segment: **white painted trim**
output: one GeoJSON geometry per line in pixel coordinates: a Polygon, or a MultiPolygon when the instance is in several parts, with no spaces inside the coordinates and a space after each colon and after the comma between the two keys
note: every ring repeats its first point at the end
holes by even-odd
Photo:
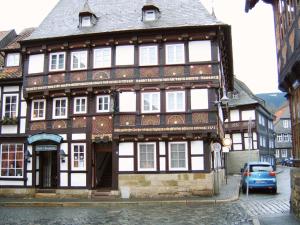
{"type": "Polygon", "coordinates": [[[139,65],[141,66],[158,65],[158,46],[156,45],[145,45],[143,46],[139,46],[139,65]],[[149,63],[150,54],[149,51],[150,48],[154,48],[153,47],[155,48],[155,52],[154,55],[155,59],[156,59],[154,63],[149,63]],[[143,59],[142,61],[143,53],[142,55],[142,50],[145,50],[143,49],[148,49],[147,51],[148,55],[147,53],[148,62],[146,63],[142,63],[143,59]]]}
{"type": "Polygon", "coordinates": [[[185,91],[167,91],[166,94],[166,112],[184,112],[186,109],[186,100],[185,91]],[[175,104],[176,108],[175,106],[174,109],[170,109],[168,108],[169,98],[169,94],[170,94],[172,93],[176,94],[175,97],[175,101],[173,102],[177,102],[177,94],[179,93],[183,93],[183,107],[182,109],[178,109],[177,107],[175,104]]]}
{"type": "Polygon", "coordinates": [[[96,112],[98,113],[109,112],[110,110],[110,95],[98,95],[96,99],[97,103],[96,101],[96,112]],[[102,98],[104,102],[105,97],[106,98],[108,98],[108,109],[106,110],[107,109],[101,110],[99,110],[99,99],[102,98]]]}
{"type": "Polygon", "coordinates": [[[34,121],[41,120],[45,120],[46,108],[46,100],[44,99],[38,99],[36,100],[32,100],[31,107],[31,120],[36,120],[34,121]],[[44,102],[43,115],[42,117],[38,117],[34,118],[33,115],[34,117],[34,102],[44,102]]]}
{"type": "Polygon", "coordinates": [[[142,113],[155,113],[160,112],[160,107],[161,103],[160,92],[142,92],[141,95],[141,109],[142,113]],[[145,110],[144,107],[144,99],[146,94],[151,95],[150,100],[150,110],[145,110]],[[153,100],[153,95],[157,95],[158,93],[158,109],[156,110],[152,110],[153,100]]]}
{"type": "Polygon", "coordinates": [[[54,53],[50,53],[49,58],[49,71],[63,71],[65,70],[66,58],[66,52],[52,52],[54,53]],[[59,63],[59,55],[60,55],[63,54],[64,56],[64,65],[62,69],[58,69],[59,63]],[[57,56],[56,69],[51,69],[52,61],[51,63],[52,59],[52,55],[53,56],[55,55],[57,56]]]}
{"type": "Polygon", "coordinates": [[[156,160],[157,162],[156,153],[156,143],[154,142],[140,142],[142,143],[138,143],[137,155],[138,167],[138,171],[157,171],[157,164],[156,160]],[[140,145],[153,145],[154,147],[154,160],[153,158],[154,163],[154,167],[152,168],[141,168],[140,165],[140,145]]]}
{"type": "Polygon", "coordinates": [[[111,67],[111,47],[104,47],[102,48],[97,48],[93,49],[93,68],[107,68],[111,67]],[[106,65],[98,65],[100,64],[99,61],[97,66],[96,63],[96,51],[107,50],[105,49],[109,49],[109,57],[110,59],[108,64],[106,65]]]}
{"type": "Polygon", "coordinates": [[[166,63],[167,65],[178,64],[184,64],[185,62],[185,50],[183,42],[181,45],[181,43],[179,44],[166,44],[165,47],[166,63]],[[178,46],[182,46],[182,58],[178,61],[177,62],[175,58],[174,61],[175,62],[170,62],[169,56],[168,52],[170,47],[174,47],[176,52],[175,51],[173,57],[177,55],[178,54],[176,50],[177,45],[178,46]]]}
{"type": "Polygon", "coordinates": [[[87,97],[75,97],[73,100],[73,113],[76,114],[83,114],[87,113],[87,106],[88,100],[87,102],[87,97]],[[82,100],[80,102],[81,104],[83,99],[85,99],[85,107],[84,111],[80,112],[82,111],[78,112],[76,110],[76,100],[78,99],[82,100]]]}
{"type": "Polygon", "coordinates": [[[187,142],[169,142],[168,145],[169,161],[168,159],[169,163],[169,170],[172,171],[187,171],[188,169],[188,155],[187,142]],[[184,144],[185,146],[185,167],[183,168],[172,168],[171,165],[171,144],[184,144]]]}
{"type": "Polygon", "coordinates": [[[19,94],[5,94],[7,93],[3,94],[3,98],[2,111],[2,118],[6,117],[5,116],[5,111],[6,97],[12,96],[16,96],[16,117],[20,116],[19,115],[18,113],[19,107],[19,94]]]}
{"type": "Polygon", "coordinates": [[[86,143],[72,143],[71,146],[71,169],[74,171],[82,171],[86,170],[86,163],[87,159],[86,161],[87,156],[86,153],[87,155],[86,147],[86,143]],[[77,167],[79,168],[74,167],[74,147],[75,145],[82,146],[84,146],[84,166],[82,167],[77,167]]]}
{"type": "Polygon", "coordinates": [[[72,140],[86,140],[86,133],[74,133],[76,134],[72,134],[72,140]]]}
{"type": "MultiPolygon", "coordinates": [[[[83,50],[85,51],[77,51],[71,52],[71,70],[73,71],[78,70],[82,70],[87,69],[88,57],[87,51],[83,50]],[[73,55],[78,54],[80,55],[82,53],[85,53],[85,59],[86,57],[85,63],[84,61],[85,66],[84,68],[80,68],[80,67],[79,65],[79,68],[74,68],[73,65],[73,55]]],[[[79,55],[78,59],[79,61],[78,66],[79,64],[80,66],[81,58],[79,55]]]]}
{"type": "Polygon", "coordinates": [[[52,118],[55,119],[64,119],[68,117],[68,98],[66,97],[63,97],[59,98],[55,98],[53,99],[52,112],[52,118]],[[55,113],[55,102],[59,100],[66,100],[66,115],[64,116],[56,116],[55,113]]]}
{"type": "Polygon", "coordinates": [[[3,88],[3,92],[4,94],[10,92],[19,92],[19,86],[4,86],[3,88]]]}

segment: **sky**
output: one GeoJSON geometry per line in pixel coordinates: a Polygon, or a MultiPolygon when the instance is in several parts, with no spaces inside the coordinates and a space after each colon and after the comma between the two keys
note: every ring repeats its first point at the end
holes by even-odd
{"type": "MultiPolygon", "coordinates": [[[[245,0],[200,0],[210,13],[213,5],[216,17],[223,22],[231,25],[232,29],[234,72],[235,76],[246,84],[255,94],[259,93],[278,92],[276,48],[275,44],[273,14],[271,5],[266,4],[261,1],[257,4],[255,8],[246,13],[244,12],[245,0]]],[[[1,0],[0,31],[15,29],[17,33],[21,32],[23,28],[32,27],[37,27],[43,20],[59,0],[1,0]]]]}

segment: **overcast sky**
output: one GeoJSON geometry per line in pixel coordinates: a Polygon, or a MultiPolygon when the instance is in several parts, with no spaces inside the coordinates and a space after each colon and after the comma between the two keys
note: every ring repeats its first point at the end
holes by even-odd
{"type": "MultiPolygon", "coordinates": [[[[214,0],[215,13],[218,19],[233,26],[232,27],[233,55],[234,61],[234,72],[237,78],[243,81],[255,93],[277,92],[277,67],[273,17],[272,11],[272,7],[260,1],[255,8],[246,14],[244,11],[245,0],[214,0]]],[[[14,29],[19,33],[23,28],[30,27],[37,27],[56,4],[59,0],[1,0],[0,30],[5,30],[14,29]]],[[[213,0],[201,0],[210,12],[213,0]]]]}

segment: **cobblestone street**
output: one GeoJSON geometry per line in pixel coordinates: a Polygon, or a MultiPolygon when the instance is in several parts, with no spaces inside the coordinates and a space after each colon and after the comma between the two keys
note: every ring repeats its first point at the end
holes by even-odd
{"type": "Polygon", "coordinates": [[[197,205],[187,206],[183,205],[157,206],[153,205],[137,206],[116,207],[112,208],[103,207],[95,208],[2,208],[0,212],[1,224],[6,225],[23,225],[28,224],[41,225],[50,224],[54,225],[67,224],[77,225],[100,224],[120,224],[124,225],[141,224],[183,224],[220,225],[224,224],[235,225],[252,225],[253,223],[250,217],[246,213],[244,209],[237,203],[229,203],[231,204],[209,205],[197,205]]]}

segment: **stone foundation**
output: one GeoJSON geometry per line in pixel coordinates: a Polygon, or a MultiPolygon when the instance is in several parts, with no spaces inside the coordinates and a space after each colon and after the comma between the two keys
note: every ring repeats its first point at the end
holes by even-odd
{"type": "Polygon", "coordinates": [[[212,196],[214,193],[214,173],[213,172],[209,173],[183,173],[161,174],[119,174],[119,189],[121,193],[121,197],[126,192],[127,197],[144,198],[176,197],[197,196],[212,196]]]}
{"type": "Polygon", "coordinates": [[[33,188],[0,188],[0,197],[33,197],[35,193],[35,189],[33,188]]]}
{"type": "Polygon", "coordinates": [[[291,175],[291,195],[290,204],[291,210],[294,214],[294,215],[300,219],[300,168],[292,168],[290,173],[291,175]]]}

